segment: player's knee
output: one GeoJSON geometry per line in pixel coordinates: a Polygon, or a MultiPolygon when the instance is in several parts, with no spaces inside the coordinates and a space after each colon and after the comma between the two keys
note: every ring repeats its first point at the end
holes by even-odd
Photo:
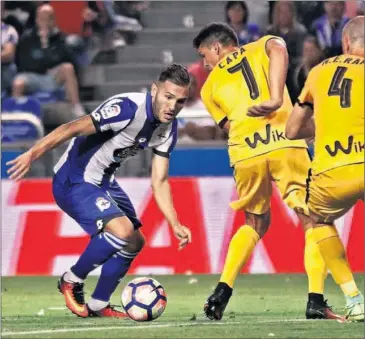
{"type": "Polygon", "coordinates": [[[62,63],[60,67],[60,71],[64,74],[73,74],[75,73],[74,66],[70,63],[62,63]]]}
{"type": "Polygon", "coordinates": [[[136,244],[136,251],[141,251],[145,245],[146,241],[144,236],[141,233],[136,244]]]}
{"type": "Polygon", "coordinates": [[[140,252],[143,248],[145,244],[145,238],[141,232],[137,231],[136,231],[134,236],[133,243],[131,243],[132,247],[133,245],[132,252],[140,252]]]}
{"type": "Polygon", "coordinates": [[[269,228],[271,221],[271,215],[270,211],[260,215],[254,214],[247,212],[245,212],[246,220],[246,224],[250,226],[259,234],[260,238],[261,238],[265,235],[269,228]]]}
{"type": "Polygon", "coordinates": [[[111,220],[107,223],[104,229],[104,231],[108,232],[121,239],[128,239],[132,238],[134,231],[134,226],[128,217],[124,216],[120,217],[118,217],[111,220]]]}
{"type": "Polygon", "coordinates": [[[123,249],[126,251],[130,253],[136,253],[140,252],[143,248],[145,244],[145,239],[142,233],[138,230],[136,231],[135,231],[127,246],[123,249]]]}

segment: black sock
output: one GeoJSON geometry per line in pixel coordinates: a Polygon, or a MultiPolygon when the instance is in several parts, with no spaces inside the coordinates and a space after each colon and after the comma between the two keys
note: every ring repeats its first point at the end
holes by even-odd
{"type": "Polygon", "coordinates": [[[229,299],[231,297],[233,289],[227,285],[227,284],[223,282],[219,282],[215,290],[215,293],[222,296],[226,299],[229,299]]]}
{"type": "Polygon", "coordinates": [[[324,298],[323,294],[313,293],[309,293],[308,296],[308,300],[311,301],[316,302],[314,303],[320,304],[324,303],[324,298]]]}

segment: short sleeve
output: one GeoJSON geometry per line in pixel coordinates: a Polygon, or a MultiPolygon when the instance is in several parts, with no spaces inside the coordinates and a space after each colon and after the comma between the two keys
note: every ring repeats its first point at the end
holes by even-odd
{"type": "Polygon", "coordinates": [[[167,158],[169,158],[171,153],[176,145],[178,133],[177,131],[177,127],[178,125],[177,120],[173,120],[172,127],[170,133],[168,137],[163,143],[158,146],[153,148],[153,152],[158,155],[167,158]]]}
{"type": "Polygon", "coordinates": [[[214,101],[213,102],[212,93],[210,88],[209,79],[204,85],[201,91],[201,97],[205,107],[216,123],[218,125],[219,125],[222,129],[224,125],[228,120],[226,115],[214,101]]]}
{"type": "Polygon", "coordinates": [[[312,108],[313,110],[313,105],[312,86],[313,73],[314,69],[312,69],[308,76],[304,86],[297,100],[297,103],[301,106],[308,106],[312,108]]]}
{"type": "Polygon", "coordinates": [[[90,115],[95,127],[98,132],[103,132],[109,130],[117,132],[125,128],[132,120],[137,109],[137,105],[128,98],[114,98],[112,97],[103,103],[93,111],[90,115]]]}
{"type": "Polygon", "coordinates": [[[263,51],[264,55],[267,55],[266,48],[266,46],[269,41],[274,39],[279,40],[286,46],[285,40],[282,38],[278,36],[272,35],[265,35],[254,43],[259,49],[263,51]]]}

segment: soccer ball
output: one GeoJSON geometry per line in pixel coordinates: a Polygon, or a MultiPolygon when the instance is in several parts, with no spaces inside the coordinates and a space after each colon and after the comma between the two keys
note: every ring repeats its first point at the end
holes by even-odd
{"type": "Polygon", "coordinates": [[[152,278],[142,277],[131,280],[124,289],[121,296],[122,305],[130,318],[136,321],[150,321],[156,319],[164,312],[167,302],[166,294],[164,289],[160,283],[152,278]]]}

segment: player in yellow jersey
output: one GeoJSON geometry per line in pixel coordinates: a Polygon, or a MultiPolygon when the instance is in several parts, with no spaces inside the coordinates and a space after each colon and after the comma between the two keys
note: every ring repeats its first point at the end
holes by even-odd
{"type": "Polygon", "coordinates": [[[346,258],[345,251],[334,224],[334,220],[342,216],[355,204],[357,200],[364,200],[364,17],[360,16],[353,19],[344,27],[342,41],[344,54],[326,60],[311,70],[308,76],[305,86],[291,115],[286,128],[286,136],[291,139],[299,139],[315,135],[315,154],[309,179],[308,204],[311,218],[314,224],[314,235],[326,264],[335,280],[341,287],[346,297],[347,319],[355,321],[364,321],[364,299],[355,282],[346,258]]]}
{"type": "Polygon", "coordinates": [[[270,225],[270,199],[272,191],[272,181],[276,184],[286,204],[296,212],[306,232],[305,266],[309,282],[309,295],[306,313],[306,318],[329,319],[338,318],[324,300],[324,282],[327,270],[313,237],[311,225],[305,200],[306,192],[306,183],[310,162],[305,140],[292,141],[285,138],[285,128],[292,106],[285,84],[288,65],[288,56],[285,43],[282,39],[274,36],[266,36],[257,41],[240,47],[235,32],[227,25],[220,23],[212,23],[201,30],[192,43],[203,59],[206,67],[212,71],[201,91],[201,97],[207,109],[218,125],[229,132],[229,153],[231,165],[234,169],[234,176],[239,197],[237,201],[231,203],[231,207],[236,210],[244,210],[247,224],[241,226],[230,242],[229,248],[220,281],[204,307],[207,318],[218,320],[222,318],[224,310],[232,294],[234,282],[242,267],[249,258],[258,241],[263,237],[270,225]]]}

